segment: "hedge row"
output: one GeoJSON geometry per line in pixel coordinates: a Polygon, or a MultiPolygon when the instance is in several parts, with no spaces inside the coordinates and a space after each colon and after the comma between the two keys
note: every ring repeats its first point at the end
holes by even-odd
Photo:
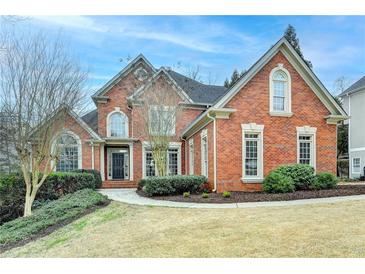
{"type": "Polygon", "coordinates": [[[181,194],[185,192],[195,193],[201,191],[203,186],[207,182],[207,178],[205,176],[187,175],[177,175],[175,176],[171,176],[151,177],[144,179],[140,180],[139,185],[139,189],[142,189],[147,195],[152,196],[161,196],[166,195],[181,194]]]}
{"type": "MultiPolygon", "coordinates": [[[[67,194],[72,193],[81,189],[88,188],[94,189],[100,187],[101,183],[101,178],[99,172],[84,170],[79,170],[74,172],[59,172],[51,173],[38,191],[34,205],[36,207],[41,205],[48,201],[57,199],[67,194]]],[[[23,215],[25,196],[25,185],[23,177],[21,174],[12,174],[8,175],[4,175],[0,176],[0,224],[14,219],[23,215]]]]}
{"type": "Polygon", "coordinates": [[[269,175],[264,179],[263,186],[263,191],[271,193],[280,193],[293,192],[297,190],[313,190],[328,189],[336,187],[338,180],[336,176],[330,173],[326,172],[315,174],[314,168],[308,165],[300,164],[293,164],[291,165],[287,165],[281,166],[269,173],[269,175]]]}
{"type": "Polygon", "coordinates": [[[8,222],[0,226],[0,249],[6,245],[27,239],[37,233],[51,226],[61,222],[75,217],[83,213],[88,208],[98,205],[102,205],[107,203],[107,197],[91,189],[83,189],[71,194],[69,194],[57,200],[48,203],[35,210],[31,216],[24,218],[18,218],[8,222]]]}

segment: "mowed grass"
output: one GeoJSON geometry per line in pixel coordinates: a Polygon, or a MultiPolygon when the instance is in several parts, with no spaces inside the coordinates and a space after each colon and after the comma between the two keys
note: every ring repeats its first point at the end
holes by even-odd
{"type": "Polygon", "coordinates": [[[76,221],[45,237],[22,247],[16,248],[0,255],[4,257],[365,257],[365,201],[329,204],[281,207],[241,209],[195,209],[152,207],[134,206],[113,202],[108,206],[81,218],[76,221]]]}

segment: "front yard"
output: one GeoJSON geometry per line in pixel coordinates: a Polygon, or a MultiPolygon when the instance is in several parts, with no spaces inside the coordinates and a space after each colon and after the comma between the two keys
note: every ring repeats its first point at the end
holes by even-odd
{"type": "Polygon", "coordinates": [[[357,201],[331,204],[262,208],[240,209],[190,209],[134,206],[113,202],[109,205],[81,218],[45,237],[21,247],[10,250],[0,255],[4,257],[365,257],[365,201],[357,201]]]}

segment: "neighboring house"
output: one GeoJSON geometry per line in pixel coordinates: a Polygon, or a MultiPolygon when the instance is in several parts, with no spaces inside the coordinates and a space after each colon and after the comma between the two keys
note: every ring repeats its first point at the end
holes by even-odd
{"type": "Polygon", "coordinates": [[[347,122],[349,126],[349,131],[348,135],[349,139],[349,172],[350,178],[358,178],[365,175],[364,173],[365,163],[365,76],[364,76],[352,85],[342,93],[339,95],[343,101],[343,107],[347,113],[351,118],[347,122]]]}
{"type": "Polygon", "coordinates": [[[65,171],[80,168],[100,170],[103,180],[103,187],[135,187],[141,178],[156,175],[148,140],[142,133],[142,119],[135,110],[138,105],[138,100],[151,90],[151,82],[163,84],[168,87],[169,94],[174,97],[175,103],[183,106],[181,117],[175,122],[175,133],[168,152],[167,162],[169,174],[201,174],[207,176],[212,189],[221,192],[225,190],[238,191],[247,191],[260,190],[264,176],[279,165],[293,163],[302,163],[312,165],[318,172],[325,171],[336,173],[336,126],[338,122],[347,119],[346,114],[336,102],[311,70],[286,40],[282,38],[261,57],[240,79],[233,87],[228,90],[222,86],[205,85],[166,68],[156,69],[142,54],[136,58],[97,92],[92,97],[97,108],[84,116],[80,117],[71,112],[64,132],[59,134],[69,139],[61,149],[62,154],[56,170],[65,171]]]}
{"type": "Polygon", "coordinates": [[[14,172],[19,170],[19,164],[15,147],[13,142],[11,142],[11,138],[12,134],[8,134],[11,133],[12,127],[10,126],[13,121],[14,117],[11,116],[0,111],[0,173],[9,173],[14,172]]]}

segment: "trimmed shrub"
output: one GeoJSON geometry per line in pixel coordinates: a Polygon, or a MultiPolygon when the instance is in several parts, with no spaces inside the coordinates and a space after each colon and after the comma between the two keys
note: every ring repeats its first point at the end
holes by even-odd
{"type": "Polygon", "coordinates": [[[190,192],[184,192],[183,195],[184,198],[189,198],[190,196],[190,192]]]}
{"type": "Polygon", "coordinates": [[[271,172],[270,172],[268,176],[264,179],[263,184],[263,189],[265,192],[272,193],[281,193],[294,192],[295,190],[295,184],[292,178],[284,175],[275,171],[271,172]]]}
{"type": "Polygon", "coordinates": [[[308,165],[302,164],[293,164],[289,165],[286,165],[280,166],[276,169],[274,171],[292,179],[294,181],[294,185],[296,190],[305,190],[309,189],[315,177],[314,170],[314,168],[308,165]]]}
{"type": "Polygon", "coordinates": [[[202,194],[202,198],[209,198],[209,194],[205,192],[203,193],[202,194]]]}
{"type": "Polygon", "coordinates": [[[177,175],[175,176],[151,177],[140,180],[139,185],[139,189],[142,189],[147,195],[152,196],[158,196],[178,194],[182,194],[185,192],[196,193],[200,191],[202,186],[206,181],[206,177],[202,176],[188,175],[177,175]]]}
{"type": "Polygon", "coordinates": [[[319,190],[322,189],[331,189],[336,187],[338,182],[338,178],[331,173],[327,172],[323,172],[317,174],[311,185],[311,189],[319,190]]]}
{"type": "MultiPolygon", "coordinates": [[[[33,205],[34,208],[43,204],[47,201],[57,199],[67,194],[72,193],[81,189],[88,188],[94,189],[96,186],[95,179],[92,174],[84,173],[62,172],[56,172],[50,174],[37,193],[36,199],[33,205]]],[[[25,183],[22,174],[12,174],[8,175],[0,176],[0,224],[14,219],[23,215],[24,204],[25,200],[25,183]]]]}
{"type": "Polygon", "coordinates": [[[224,191],[222,195],[224,198],[228,198],[231,197],[231,192],[227,191],[224,191]]]}
{"type": "Polygon", "coordinates": [[[55,201],[51,201],[38,209],[37,208],[31,216],[24,218],[18,218],[12,221],[6,223],[0,226],[0,248],[4,245],[27,239],[37,233],[53,225],[75,217],[83,213],[88,208],[93,206],[106,204],[108,200],[107,197],[91,189],[83,189],[71,194],[69,194],[55,201]]]}
{"type": "Polygon", "coordinates": [[[102,184],[102,180],[100,172],[98,170],[90,169],[78,169],[71,172],[80,173],[88,173],[93,175],[94,176],[95,188],[101,188],[102,184]]]}

